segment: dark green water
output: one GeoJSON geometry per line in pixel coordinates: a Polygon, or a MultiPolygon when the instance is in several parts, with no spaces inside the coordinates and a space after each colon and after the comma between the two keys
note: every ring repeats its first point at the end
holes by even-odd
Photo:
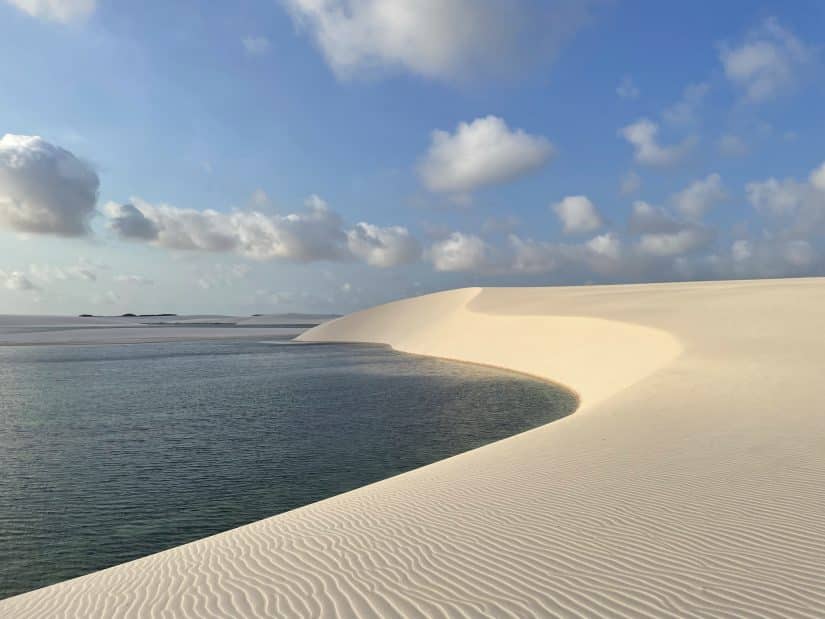
{"type": "Polygon", "coordinates": [[[130,560],[310,503],[444,458],[565,416],[575,408],[574,397],[549,385],[491,369],[403,355],[384,348],[346,345],[303,345],[233,341],[127,345],[0,348],[0,599],[130,560]]]}

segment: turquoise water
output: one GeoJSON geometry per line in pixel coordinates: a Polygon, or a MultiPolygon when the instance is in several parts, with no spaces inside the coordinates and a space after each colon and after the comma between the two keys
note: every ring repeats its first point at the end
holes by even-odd
{"type": "Polygon", "coordinates": [[[444,458],[542,424],[570,413],[576,405],[573,396],[549,385],[491,369],[399,354],[382,347],[225,341],[127,345],[0,348],[0,598],[94,571],[292,509],[444,458]]]}

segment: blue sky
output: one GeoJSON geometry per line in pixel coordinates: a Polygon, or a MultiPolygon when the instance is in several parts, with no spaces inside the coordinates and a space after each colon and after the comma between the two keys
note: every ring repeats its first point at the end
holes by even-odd
{"type": "Polygon", "coordinates": [[[219,6],[201,1],[127,3],[103,0],[0,0],[0,136],[0,288],[0,313],[42,313],[346,311],[406,295],[462,285],[556,284],[807,275],[825,272],[825,190],[822,56],[823,6],[817,2],[724,2],[709,11],[697,3],[444,0],[258,0],[219,6]]]}

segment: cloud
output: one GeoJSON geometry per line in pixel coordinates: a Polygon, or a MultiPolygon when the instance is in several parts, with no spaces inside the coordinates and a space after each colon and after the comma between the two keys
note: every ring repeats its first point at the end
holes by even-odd
{"type": "Polygon", "coordinates": [[[96,8],[96,0],[6,0],[9,4],[34,17],[41,19],[65,23],[87,19],[93,14],[96,8]]]}
{"type": "Polygon", "coordinates": [[[454,232],[446,239],[434,244],[426,253],[438,271],[466,272],[491,276],[534,275],[554,273],[574,281],[576,276],[585,276],[589,273],[616,273],[622,266],[622,243],[614,233],[606,233],[579,244],[558,243],[524,238],[512,233],[508,235],[504,244],[500,246],[493,246],[483,239],[470,233],[454,232]]]}
{"type": "Polygon", "coordinates": [[[110,201],[104,207],[104,212],[109,216],[109,227],[119,236],[124,239],[135,240],[156,240],[159,235],[159,230],[154,222],[145,216],[142,211],[131,204],[118,204],[110,201]]]}
{"type": "Polygon", "coordinates": [[[623,99],[637,99],[640,95],[640,90],[635,84],[630,76],[624,76],[616,90],[618,96],[623,99]]]}
{"type": "Polygon", "coordinates": [[[241,41],[246,53],[251,56],[260,56],[265,54],[271,49],[271,44],[268,38],[263,36],[245,36],[241,41]]]}
{"type": "Polygon", "coordinates": [[[562,44],[587,21],[589,2],[547,1],[539,8],[527,0],[282,0],[299,28],[310,35],[333,71],[341,80],[381,72],[402,70],[425,77],[443,80],[465,80],[479,73],[496,74],[508,73],[534,61],[551,59],[562,44]]]}
{"type": "Polygon", "coordinates": [[[685,88],[681,100],[663,111],[662,116],[666,122],[676,125],[685,125],[695,122],[698,109],[701,105],[709,91],[710,87],[708,83],[704,82],[700,83],[690,84],[685,88]]]}
{"type": "Polygon", "coordinates": [[[752,243],[747,240],[735,240],[731,246],[731,254],[734,261],[738,263],[744,262],[750,259],[753,255],[753,250],[752,243]]]}
{"type": "Polygon", "coordinates": [[[382,228],[365,222],[361,222],[347,232],[348,249],[357,257],[370,265],[384,268],[406,264],[417,261],[421,254],[421,249],[417,241],[411,236],[406,228],[399,226],[394,226],[382,228]]]}
{"type": "Polygon", "coordinates": [[[564,234],[577,234],[591,232],[603,226],[603,220],[595,206],[586,196],[579,195],[577,196],[567,196],[551,207],[564,225],[564,234]]]}
{"type": "Polygon", "coordinates": [[[6,272],[0,269],[0,284],[7,289],[17,291],[35,291],[40,289],[22,272],[18,271],[6,272]]]}
{"type": "Polygon", "coordinates": [[[228,213],[215,211],[180,208],[164,204],[155,205],[134,197],[131,204],[121,205],[109,202],[103,209],[109,219],[109,227],[122,239],[148,242],[162,248],[175,250],[223,253],[231,252],[256,260],[280,259],[294,262],[337,261],[360,260],[372,266],[387,267],[413,262],[421,256],[420,245],[406,228],[399,226],[381,227],[362,222],[347,231],[342,219],[319,196],[313,195],[306,200],[303,211],[285,215],[264,213],[256,210],[236,210],[228,213]]]}
{"type": "Polygon", "coordinates": [[[432,245],[427,252],[428,257],[437,271],[480,271],[488,264],[488,246],[482,239],[475,235],[458,232],[454,232],[447,238],[432,245]]]}
{"type": "Polygon", "coordinates": [[[809,181],[812,187],[817,190],[821,192],[825,192],[825,162],[818,167],[813,171],[812,171],[809,177],[809,181]]]}
{"type": "Polygon", "coordinates": [[[622,247],[621,241],[612,233],[602,234],[591,239],[586,243],[586,247],[595,254],[614,260],[618,260],[620,258],[622,247]]]}
{"type": "Polygon", "coordinates": [[[723,263],[717,273],[726,278],[732,275],[743,277],[779,277],[791,275],[809,274],[822,267],[819,254],[809,241],[801,239],[780,240],[782,239],[768,239],[755,240],[738,239],[731,244],[728,263],[723,263]]]}
{"type": "Polygon", "coordinates": [[[310,196],[302,212],[285,215],[270,215],[255,211],[236,211],[225,213],[212,210],[197,211],[163,204],[154,205],[137,198],[133,199],[131,208],[107,206],[111,226],[122,238],[145,240],[167,249],[215,252],[236,252],[247,257],[260,260],[279,258],[299,262],[339,259],[347,254],[345,235],[340,217],[318,196],[310,196]]]}
{"type": "Polygon", "coordinates": [[[690,227],[671,233],[643,234],[637,245],[638,249],[643,253],[655,256],[678,256],[695,250],[705,246],[710,242],[711,237],[708,231],[697,227],[690,227]]]}
{"type": "Polygon", "coordinates": [[[553,145],[545,137],[530,135],[520,129],[512,131],[502,119],[494,116],[487,116],[468,123],[460,123],[453,134],[440,130],[433,131],[429,150],[419,165],[419,173],[426,187],[432,191],[456,194],[466,194],[482,187],[508,182],[537,170],[546,164],[554,153],[553,145]]]}
{"type": "Polygon", "coordinates": [[[682,214],[691,219],[700,219],[706,212],[726,199],[727,195],[723,187],[720,175],[712,172],[706,178],[695,181],[683,190],[674,195],[672,199],[678,209],[682,214]]]}
{"type": "Polygon", "coordinates": [[[74,280],[92,282],[97,281],[97,270],[100,265],[95,265],[82,258],[77,264],[64,267],[40,264],[34,264],[30,265],[29,270],[33,278],[43,283],[49,283],[57,281],[65,281],[74,280]]]}
{"type": "Polygon", "coordinates": [[[629,229],[632,234],[649,234],[672,233],[677,232],[685,226],[660,207],[656,207],[646,202],[640,200],[633,203],[629,225],[629,229]]]}
{"type": "Polygon", "coordinates": [[[47,142],[40,137],[6,134],[0,141],[0,225],[24,233],[53,235],[67,237],[79,237],[89,234],[89,221],[94,213],[98,194],[99,180],[94,170],[70,152],[47,142]]]}
{"type": "Polygon", "coordinates": [[[776,18],[769,17],[759,26],[747,34],[743,42],[734,48],[724,44],[720,49],[720,56],[727,78],[742,90],[745,101],[756,103],[766,101],[790,92],[797,81],[799,71],[812,60],[812,51],[789,30],[780,25],[776,18]]]}
{"type": "Polygon", "coordinates": [[[780,181],[774,178],[770,178],[766,180],[746,183],[746,193],[748,201],[760,212],[765,214],[780,215],[795,212],[805,198],[808,188],[803,184],[791,179],[780,181]]]}
{"type": "Polygon", "coordinates": [[[663,209],[651,205],[642,201],[636,201],[633,206],[629,227],[631,233],[641,235],[635,247],[640,253],[652,256],[667,257],[676,256],[691,252],[706,246],[713,240],[713,234],[709,229],[692,222],[679,221],[663,209]]]}
{"type": "Polygon", "coordinates": [[[683,160],[696,141],[692,138],[688,138],[679,144],[670,146],[663,146],[658,143],[657,136],[659,129],[657,124],[643,117],[636,122],[621,129],[619,133],[625,140],[633,146],[635,150],[634,157],[637,162],[644,165],[657,166],[668,166],[673,165],[683,160]]]}
{"type": "Polygon", "coordinates": [[[772,230],[770,236],[775,239],[792,240],[799,239],[804,240],[825,233],[825,163],[812,170],[806,180],[799,181],[790,177],[780,181],[772,177],[762,181],[755,181],[746,184],[746,194],[749,202],[760,214],[772,216],[772,230]]]}
{"type": "Polygon", "coordinates": [[[140,275],[119,275],[114,278],[116,282],[125,284],[143,286],[147,286],[155,284],[152,280],[140,275]]]}
{"type": "Polygon", "coordinates": [[[495,269],[500,272],[536,274],[534,273],[547,273],[557,269],[564,258],[563,249],[558,244],[538,241],[531,239],[523,239],[512,233],[508,238],[508,242],[510,253],[506,260],[500,260],[500,264],[495,269]]]}

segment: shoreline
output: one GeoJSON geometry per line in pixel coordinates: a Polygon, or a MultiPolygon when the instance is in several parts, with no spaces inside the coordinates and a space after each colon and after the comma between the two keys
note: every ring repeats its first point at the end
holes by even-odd
{"type": "Polygon", "coordinates": [[[599,287],[464,289],[401,301],[330,321],[300,336],[301,341],[350,341],[387,344],[403,352],[490,365],[544,379],[580,394],[580,408],[562,419],[415,470],[274,517],[113,568],[1,601],[0,612],[16,616],[261,616],[615,616],[818,615],[825,611],[825,459],[825,421],[819,411],[818,369],[825,361],[825,336],[818,310],[825,304],[825,279],[795,279],[599,287]]]}

